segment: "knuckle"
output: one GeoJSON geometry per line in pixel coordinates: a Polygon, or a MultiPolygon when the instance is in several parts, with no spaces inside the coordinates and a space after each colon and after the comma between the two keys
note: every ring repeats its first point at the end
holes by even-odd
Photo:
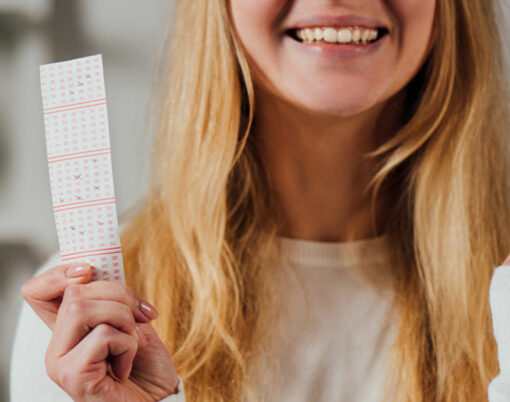
{"type": "Polygon", "coordinates": [[[124,285],[123,287],[128,297],[129,298],[134,300],[137,299],[136,293],[132,289],[127,286],[124,285]]]}
{"type": "Polygon", "coordinates": [[[132,302],[136,297],[134,291],[125,285],[118,283],[113,283],[115,287],[115,291],[116,295],[118,295],[119,300],[127,304],[131,304],[132,302]]]}
{"type": "Polygon", "coordinates": [[[48,350],[47,351],[45,357],[45,364],[46,372],[49,378],[53,381],[60,385],[59,382],[59,373],[56,361],[55,360],[48,350]]]}
{"type": "Polygon", "coordinates": [[[97,337],[102,338],[100,339],[109,340],[113,335],[114,337],[115,330],[110,325],[103,323],[101,323],[95,327],[95,332],[97,337]]]}
{"type": "Polygon", "coordinates": [[[85,311],[86,307],[85,304],[86,304],[84,300],[80,299],[74,299],[72,300],[67,302],[66,309],[67,313],[71,315],[81,316],[85,311]]]}
{"type": "Polygon", "coordinates": [[[72,388],[72,384],[76,383],[75,382],[74,377],[75,379],[75,374],[73,369],[69,368],[67,369],[59,370],[58,374],[57,375],[57,381],[56,381],[64,390],[68,390],[72,388]]]}
{"type": "Polygon", "coordinates": [[[80,285],[70,285],[65,289],[64,294],[64,299],[69,300],[76,300],[81,298],[81,289],[80,285]]]}
{"type": "Polygon", "coordinates": [[[23,283],[23,284],[20,291],[21,294],[24,299],[27,300],[31,298],[32,290],[34,279],[35,278],[32,278],[23,283]]]}
{"type": "Polygon", "coordinates": [[[84,395],[115,395],[115,389],[114,391],[115,384],[114,382],[104,381],[98,382],[100,383],[94,382],[89,382],[84,385],[84,395]]]}

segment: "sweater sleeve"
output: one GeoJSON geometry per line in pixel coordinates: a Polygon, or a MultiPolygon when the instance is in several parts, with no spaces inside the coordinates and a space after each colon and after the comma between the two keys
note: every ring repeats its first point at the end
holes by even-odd
{"type": "MultiPolygon", "coordinates": [[[[16,330],[12,353],[10,373],[10,400],[14,402],[29,402],[33,401],[48,402],[73,402],[67,393],[48,377],[45,366],[45,355],[52,335],[51,331],[35,313],[26,302],[23,302],[16,330]]],[[[58,251],[49,258],[45,264],[37,271],[35,276],[61,263],[58,251]]],[[[179,392],[162,399],[166,402],[185,402],[184,391],[180,377],[179,380],[179,392]]]]}
{"type": "Polygon", "coordinates": [[[491,380],[488,389],[488,396],[489,402],[506,402],[510,401],[510,265],[503,265],[496,268],[491,279],[489,298],[493,324],[494,335],[497,342],[500,371],[498,375],[491,380]]]}
{"type": "MultiPolygon", "coordinates": [[[[10,401],[17,402],[39,401],[46,402],[53,401],[57,402],[72,401],[70,397],[55,383],[47,376],[45,365],[45,358],[46,350],[51,338],[51,331],[35,313],[26,302],[23,302],[14,339],[11,362],[10,379],[10,401]]],[[[61,263],[57,252],[37,271],[36,275],[61,263]]]]}
{"type": "Polygon", "coordinates": [[[178,392],[175,394],[170,395],[159,401],[160,402],[185,402],[185,398],[183,384],[182,386],[182,381],[179,376],[178,379],[178,392]]]}

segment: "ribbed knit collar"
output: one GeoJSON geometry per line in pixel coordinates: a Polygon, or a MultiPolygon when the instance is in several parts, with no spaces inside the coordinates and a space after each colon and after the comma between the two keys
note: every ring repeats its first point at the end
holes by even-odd
{"type": "Polygon", "coordinates": [[[348,242],[327,242],[297,239],[290,238],[282,236],[277,237],[280,242],[283,254],[290,262],[305,265],[335,267],[342,267],[354,265],[362,265],[383,264],[389,261],[389,239],[387,233],[379,236],[365,239],[348,242]]]}

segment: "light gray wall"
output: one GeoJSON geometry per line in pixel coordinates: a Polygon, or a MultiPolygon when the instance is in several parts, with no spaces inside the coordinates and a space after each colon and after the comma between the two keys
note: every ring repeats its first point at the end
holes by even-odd
{"type": "Polygon", "coordinates": [[[102,53],[104,67],[112,151],[112,160],[118,211],[122,212],[131,206],[145,192],[148,175],[150,136],[146,125],[153,67],[164,29],[171,16],[174,0],[0,0],[0,274],[0,302],[3,306],[0,322],[0,400],[7,400],[7,382],[11,343],[21,299],[19,292],[20,287],[49,254],[59,249],[52,209],[46,153],[38,65],[102,53]]]}
{"type": "Polygon", "coordinates": [[[14,13],[7,17],[16,24],[7,33],[9,44],[0,47],[0,86],[4,95],[0,100],[0,137],[2,153],[2,169],[0,175],[0,242],[13,241],[29,242],[40,256],[44,256],[58,247],[51,205],[45,148],[38,65],[101,53],[103,56],[112,148],[112,159],[116,194],[119,212],[132,205],[144,190],[147,177],[147,155],[145,123],[150,86],[151,71],[160,40],[163,26],[172,2],[162,0],[149,2],[117,0],[55,1],[56,10],[46,19],[37,23],[30,23],[14,13]]]}

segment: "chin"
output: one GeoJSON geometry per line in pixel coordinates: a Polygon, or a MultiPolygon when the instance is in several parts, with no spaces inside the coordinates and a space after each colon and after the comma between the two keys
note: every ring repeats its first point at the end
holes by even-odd
{"type": "Polygon", "coordinates": [[[343,117],[347,117],[356,115],[370,109],[381,101],[383,97],[380,89],[378,90],[369,85],[365,85],[361,82],[356,86],[354,82],[344,83],[337,83],[334,85],[327,86],[315,83],[305,86],[297,86],[287,91],[284,97],[305,110],[319,114],[343,117]]]}
{"type": "Polygon", "coordinates": [[[330,97],[324,98],[313,98],[307,99],[307,102],[300,102],[299,107],[313,114],[342,118],[352,117],[367,111],[379,103],[372,99],[362,98],[348,98],[341,95],[335,98],[330,97]]]}

